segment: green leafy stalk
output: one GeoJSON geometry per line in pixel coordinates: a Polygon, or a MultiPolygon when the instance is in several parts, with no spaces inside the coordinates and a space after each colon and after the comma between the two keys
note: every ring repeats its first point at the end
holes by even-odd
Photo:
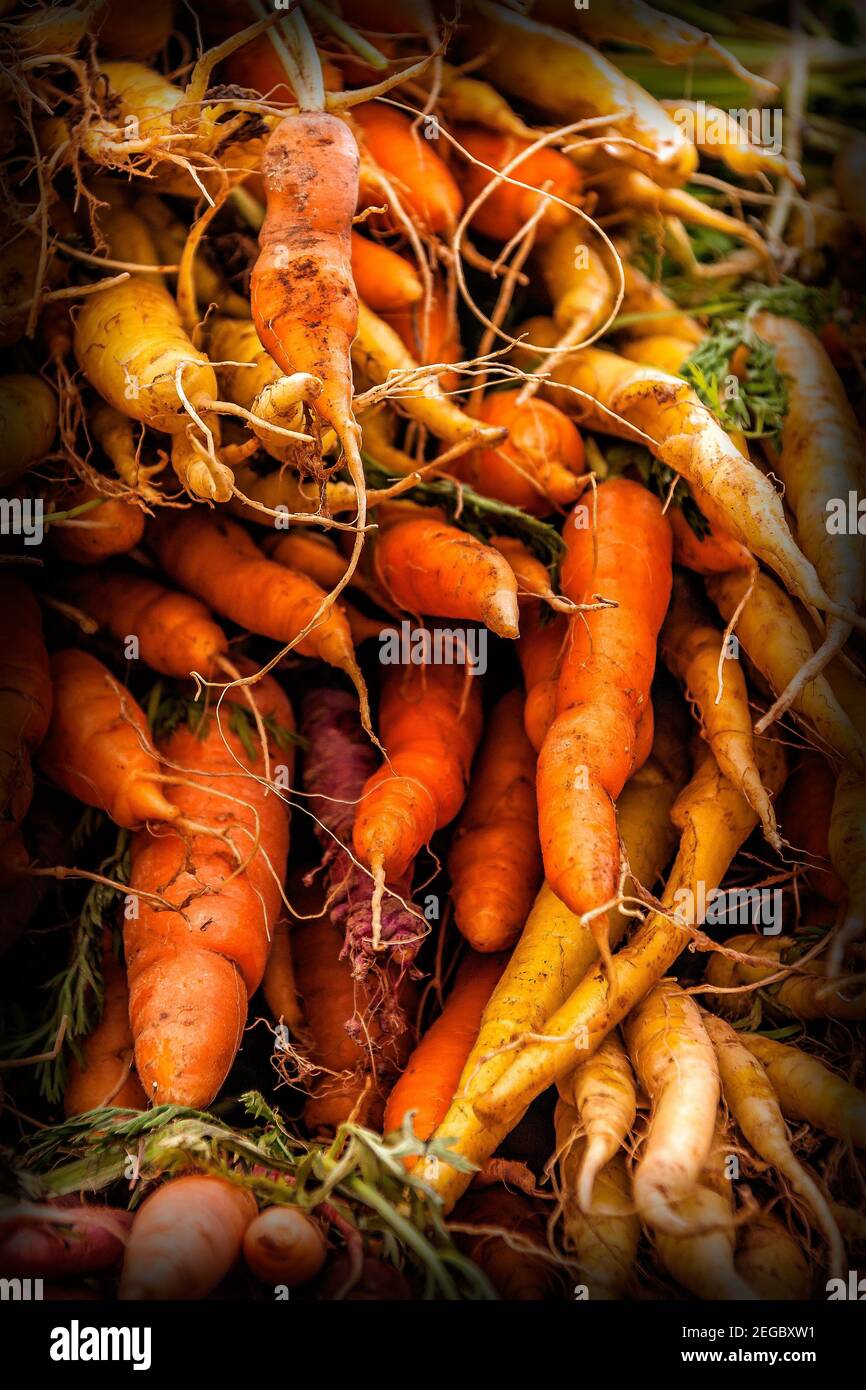
{"type": "Polygon", "coordinates": [[[748,438],[773,437],[781,431],[788,408],[788,395],[785,381],[777,365],[775,347],[757,336],[747,315],[718,322],[681,367],[680,375],[692,385],[700,399],[713,413],[727,431],[740,431],[748,438]],[[741,380],[731,373],[732,357],[742,346],[748,353],[745,378],[741,380]]]}
{"type": "MultiPolygon", "coordinates": [[[[215,706],[174,692],[164,692],[160,682],[158,698],[149,713],[149,720],[155,738],[165,738],[185,723],[198,739],[205,739],[217,712],[215,706]]],[[[233,701],[224,703],[219,713],[220,719],[226,721],[231,732],[237,736],[250,760],[255,761],[261,754],[256,725],[250,710],[233,701]]],[[[279,750],[284,751],[293,745],[305,747],[308,742],[300,735],[283,725],[272,715],[262,715],[262,722],[270,742],[279,750]]]]}

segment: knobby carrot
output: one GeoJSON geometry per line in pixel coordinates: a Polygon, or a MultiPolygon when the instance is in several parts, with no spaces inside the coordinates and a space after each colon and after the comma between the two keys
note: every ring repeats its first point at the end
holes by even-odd
{"type": "Polygon", "coordinates": [[[538,887],[541,871],[535,792],[535,754],[523,728],[523,693],[515,689],[500,700],[491,714],[481,752],[473,770],[468,797],[452,841],[448,864],[456,924],[475,951],[500,951],[512,945],[522,929],[538,887]]]}
{"type": "Polygon", "coordinates": [[[585,1140],[579,1159],[574,1166],[574,1194],[582,1213],[591,1216],[594,1206],[593,1192],[596,1180],[605,1166],[620,1152],[635,1120],[637,1100],[636,1085],[629,1058],[615,1031],[605,1039],[596,1053],[559,1082],[560,1097],[575,1111],[585,1140]]]}
{"type": "Polygon", "coordinates": [[[472,414],[487,424],[508,429],[507,439],[500,444],[476,449],[458,461],[453,471],[481,494],[520,507],[531,514],[542,515],[576,500],[584,487],[579,477],[585,470],[584,448],[580,434],[566,415],[548,402],[534,397],[521,404],[519,389],[488,392],[472,414]]]}
{"type": "Polygon", "coordinates": [[[560,1098],[555,1111],[555,1126],[563,1205],[562,1220],[564,1245],[577,1262],[578,1274],[590,1301],[622,1299],[633,1274],[640,1237],[640,1220],[634,1211],[628,1174],[623,1157],[616,1155],[595,1176],[598,1211],[587,1214],[578,1200],[580,1176],[585,1167],[586,1144],[579,1135],[578,1114],[560,1098]]]}

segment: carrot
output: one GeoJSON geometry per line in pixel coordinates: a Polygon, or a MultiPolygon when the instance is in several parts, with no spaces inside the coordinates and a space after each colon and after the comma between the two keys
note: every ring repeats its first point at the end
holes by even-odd
{"type": "MultiPolygon", "coordinates": [[[[785,498],[795,517],[798,543],[815,568],[826,593],[842,608],[859,609],[866,584],[866,563],[861,538],[834,523],[833,508],[843,507],[847,516],[848,495],[866,490],[866,470],[860,426],[849,403],[842,382],[819,340],[808,329],[792,320],[764,312],[755,318],[755,331],[775,348],[777,368],[789,381],[789,396],[776,470],[785,488],[785,498]]],[[[850,625],[838,617],[830,619],[820,648],[779,695],[765,723],[784,712],[804,688],[846,644],[851,632],[850,625]]]]}
{"type": "Polygon", "coordinates": [[[347,673],[358,691],[366,724],[368,720],[366,687],[355,658],[348,623],[337,607],[326,607],[327,594],[311,580],[265,558],[243,527],[226,517],[205,516],[199,511],[187,512],[182,519],[157,516],[147,535],[163,569],[174,581],[197,596],[219,614],[252,631],[296,648],[300,655],[317,658],[347,673]],[[312,631],[299,636],[310,625],[312,631]]]}
{"type": "MultiPolygon", "coordinates": [[[[289,569],[304,573],[327,591],[336,585],[346,572],[346,559],[327,538],[314,530],[306,531],[293,531],[267,538],[262,544],[267,557],[289,569]]],[[[357,571],[353,578],[353,587],[361,587],[363,582],[357,571]]]]}
{"type": "MultiPolygon", "coordinates": [[[[743,605],[736,623],[736,634],[751,661],[766,679],[774,692],[779,693],[811,657],[813,646],[808,632],[793,603],[767,574],[735,572],[707,577],[707,591],[727,622],[731,622],[738,609],[743,605]]],[[[818,674],[794,699],[792,707],[833,751],[846,758],[863,756],[863,747],[858,735],[824,675],[818,674]]]]}
{"type": "Polygon", "coordinates": [[[109,1105],[129,1109],[146,1109],[146,1099],[133,1067],[133,1044],[129,1021],[129,996],[125,967],[115,957],[109,941],[103,955],[102,969],[104,992],[101,1019],[84,1041],[81,1061],[72,1059],[64,1097],[64,1113],[69,1117],[109,1105]]]}
{"type": "Polygon", "coordinates": [[[673,556],[675,564],[682,566],[702,575],[726,573],[732,570],[748,570],[753,567],[754,561],[749,551],[731,536],[705,522],[705,533],[699,537],[679,507],[675,505],[668,509],[667,513],[673,535],[673,556]]]}
{"type": "MultiPolygon", "coordinates": [[[[595,529],[565,525],[567,553],[562,576],[563,593],[577,602],[590,601],[598,593],[619,606],[572,617],[557,688],[557,712],[539,753],[537,786],[540,835],[547,881],[572,911],[582,915],[606,905],[616,896],[620,859],[614,804],[635,765],[637,728],[649,699],[658,634],[671,592],[671,536],[661,505],[645,488],[621,477],[599,486],[595,529]],[[629,652],[626,681],[622,652],[629,652]]],[[[603,914],[594,919],[603,950],[605,920],[603,914]]]]}
{"type": "Polygon", "coordinates": [[[674,375],[678,374],[683,364],[692,353],[695,345],[692,341],[672,335],[660,333],[636,338],[621,345],[619,349],[623,357],[635,362],[657,368],[664,372],[674,375]]]}
{"type": "Polygon", "coordinates": [[[250,288],[252,318],[261,341],[285,374],[303,372],[319,379],[322,388],[315,400],[315,410],[337,434],[357,496],[357,530],[349,575],[354,569],[362,547],[366,513],[365,481],[360,453],[360,432],[352,411],[353,385],[349,350],[358,329],[358,301],[351,271],[351,228],[358,197],[359,150],[346,122],[323,111],[304,109],[280,122],[269,138],[262,164],[268,207],[259,236],[260,253],[253,269],[250,288]]]}
{"type": "Polygon", "coordinates": [[[495,86],[541,109],[561,122],[573,122],[591,116],[617,115],[616,132],[636,143],[624,153],[624,158],[649,169],[666,182],[683,182],[698,165],[694,148],[671,118],[643,89],[625,76],[598,51],[573,36],[487,0],[477,0],[469,28],[470,53],[485,55],[483,73],[495,86]]]}
{"type": "Polygon", "coordinates": [[[89,484],[82,484],[68,500],[69,510],[98,500],[98,505],[68,524],[57,524],[51,528],[51,540],[56,551],[67,562],[83,565],[97,564],[116,555],[127,553],[137,546],[143,535],[145,526],[145,515],[141,508],[133,502],[114,497],[107,497],[89,484]]]}
{"type": "MultiPolygon", "coordinates": [[[[385,1033],[375,1007],[375,987],[353,979],[350,964],[342,958],[342,933],[321,913],[295,925],[292,931],[293,957],[306,1028],[310,1039],[305,1055],[321,1072],[309,1085],[303,1121],[311,1133],[333,1133],[340,1124],[351,1118],[378,1131],[382,1124],[385,1094],[405,1059],[411,1035],[385,1033]]],[[[314,913],[318,904],[306,903],[305,911],[314,913]]]]}
{"type": "Polygon", "coordinates": [[[761,147],[749,138],[748,129],[738,122],[734,113],[705,102],[684,101],[677,98],[672,100],[663,100],[661,104],[693,137],[700,153],[721,160],[735,173],[747,177],[763,173],[787,179],[799,187],[804,185],[803,175],[796,163],[786,158],[779,152],[761,147]]]}
{"type": "Polygon", "coordinates": [[[866,925],[866,821],[866,782],[860,769],[848,767],[842,769],[837,780],[828,834],[828,847],[833,867],[846,888],[846,907],[844,920],[831,945],[827,966],[828,976],[837,975],[841,968],[842,958],[847,946],[862,939],[866,925]]]}
{"type": "Polygon", "coordinates": [[[758,1156],[777,1170],[812,1213],[828,1245],[832,1272],[835,1277],[840,1276],[845,1260],[844,1243],[822,1190],[806,1168],[795,1157],[775,1091],[760,1062],[725,1021],[705,1012],[703,1022],[715,1048],[725,1101],[734,1120],[758,1156]]]}
{"type": "Polygon", "coordinates": [[[100,51],[112,56],[121,56],[129,60],[141,60],[153,58],[172,36],[174,0],[156,0],[142,9],[123,8],[107,3],[101,5],[94,22],[100,51]]]}
{"type": "Polygon", "coordinates": [[[33,783],[30,756],[42,741],[49,727],[53,696],[48,654],[44,642],[40,607],[29,586],[6,566],[0,577],[0,847],[12,841],[30,805],[33,783]]]}
{"type": "MultiPolygon", "coordinates": [[[[423,365],[458,363],[463,357],[459,325],[453,305],[441,278],[435,276],[429,293],[420,301],[400,310],[382,313],[383,320],[398,336],[410,355],[423,365]]],[[[444,370],[437,373],[435,379],[441,391],[447,393],[459,389],[460,381],[458,372],[444,370]]]]}
{"type": "Polygon", "coordinates": [[[546,401],[532,398],[521,404],[519,389],[488,392],[472,414],[486,424],[507,429],[507,440],[494,447],[478,448],[458,461],[453,471],[483,495],[497,499],[536,515],[545,515],[558,506],[574,502],[584,488],[579,477],[585,470],[583,443],[579,433],[565,414],[546,401]]]}
{"type": "MultiPolygon", "coordinates": [[[[99,402],[90,412],[88,418],[88,428],[94,440],[110,461],[118,478],[144,501],[153,502],[160,500],[161,494],[150,484],[150,479],[161,472],[165,462],[162,458],[156,465],[146,466],[140,461],[137,441],[134,434],[134,424],[132,420],[104,402],[99,402]]],[[[99,515],[92,519],[103,520],[99,515]]]]}
{"type": "Polygon", "coordinates": [[[517,638],[519,618],[516,580],[510,567],[497,551],[456,527],[421,517],[398,522],[386,528],[376,540],[373,564],[374,579],[395,605],[410,612],[484,622],[497,636],[517,638]]]}
{"type": "Polygon", "coordinates": [[[478,683],[458,668],[443,665],[391,671],[383,682],[379,718],[381,738],[389,759],[365,784],[355,819],[353,835],[354,852],[379,882],[380,875],[399,880],[436,829],[451,822],[464,800],[471,762],[481,731],[481,704],[478,683]]]}
{"type": "Polygon", "coordinates": [[[679,1206],[692,1192],[710,1152],[720,1092],[718,1065],[696,1004],[673,981],[656,985],[625,1021],[626,1045],[637,1076],[652,1105],[649,1131],[632,1178],[637,1210],[652,1228],[680,1235],[690,1226],[679,1206]]]}
{"type": "Polygon", "coordinates": [[[781,844],[772,803],[762,783],[756,761],[749,697],[744,676],[739,661],[727,659],[723,635],[708,619],[705,606],[683,576],[677,576],[674,582],[672,602],[661,635],[661,651],[669,670],[682,681],[721,771],[741,792],[759,816],[765,836],[774,848],[781,849],[781,844]]]}
{"type": "Polygon", "coordinates": [[[312,398],[319,388],[316,378],[299,374],[284,378],[270,353],[263,348],[254,324],[250,320],[216,317],[209,326],[208,349],[213,358],[220,388],[226,399],[256,418],[247,421],[267,453],[281,462],[291,461],[298,446],[298,441],[267,427],[271,425],[298,433],[304,431],[304,401],[312,398]]]}
{"type": "Polygon", "coordinates": [[[327,1243],[320,1226],[309,1216],[289,1206],[274,1206],[263,1209],[246,1228],[243,1239],[244,1258],[253,1275],[265,1284],[293,1288],[310,1282],[322,1269],[327,1253],[327,1243]]]}
{"type": "Polygon", "coordinates": [[[572,216],[540,250],[539,265],[552,306],[554,324],[562,336],[551,335],[552,341],[548,344],[541,342],[539,336],[530,333],[530,339],[542,346],[576,346],[602,326],[613,310],[616,296],[612,275],[608,270],[610,252],[603,253],[599,241],[590,235],[586,222],[572,216]]]}
{"type": "Polygon", "coordinates": [[[282,920],[276,923],[262,983],[263,992],[269,1009],[276,1021],[285,1023],[294,1034],[299,1031],[303,1015],[298,997],[289,924],[282,920]]]}
{"type": "Polygon", "coordinates": [[[787,781],[780,809],[780,819],[786,839],[791,846],[805,854],[805,861],[801,866],[803,879],[827,901],[833,904],[841,903],[845,895],[845,885],[830,863],[829,834],[835,787],[835,778],[826,760],[817,753],[804,753],[787,781]]]}
{"type": "Polygon", "coordinates": [[[579,1279],[586,1287],[586,1296],[591,1302],[618,1300],[623,1297],[633,1274],[640,1237],[640,1222],[633,1209],[628,1175],[621,1155],[616,1155],[600,1169],[594,1180],[598,1210],[586,1214],[577,1196],[586,1158],[585,1141],[578,1136],[578,1115],[561,1097],[556,1106],[555,1123],[563,1207],[562,1215],[563,1237],[566,1252],[574,1257],[579,1279]]]}
{"type": "Polygon", "coordinates": [[[542,193],[549,192],[566,203],[576,203],[580,197],[582,178],[576,165],[559,151],[547,146],[526,154],[533,142],[527,138],[474,126],[457,126],[452,133],[466,159],[461,181],[464,198],[470,204],[493,182],[495,175],[508,168],[508,177],[515,182],[500,181],[486,196],[472,216],[471,226],[481,234],[502,242],[510,242],[543,206],[543,211],[537,225],[536,240],[542,242],[571,219],[572,213],[561,202],[545,201],[542,193]]]}
{"type": "Polygon", "coordinates": [[[106,812],[117,825],[132,829],[150,819],[168,821],[178,817],[178,808],[170,803],[161,785],[162,776],[157,755],[151,743],[144,711],[101,662],[83,650],[67,649],[53,654],[50,662],[54,696],[51,722],[39,753],[39,766],[67,793],[106,812]]]}
{"type": "MultiPolygon", "coordinates": [[[[602,1040],[660,980],[689,942],[688,926],[695,926],[695,905],[701,882],[707,891],[719,885],[737,850],[754,828],[758,817],[738,791],[722,776],[708,751],[703,756],[691,781],[675,803],[671,815],[681,834],[680,846],[661,901],[665,911],[650,914],[626,946],[613,957],[611,976],[597,967],[590,969],[555,1011],[534,1026],[544,1040],[527,1040],[500,1079],[474,1101],[480,1116],[508,1132],[535,1096],[595,1051],[602,1040]]],[[[785,773],[784,756],[778,744],[760,744],[758,758],[764,783],[772,793],[782,788],[785,773]]]]}
{"type": "MultiPolygon", "coordinates": [[[[860,993],[853,996],[845,980],[834,980],[840,971],[835,962],[832,972],[820,962],[810,961],[793,972],[786,973],[784,979],[766,984],[764,991],[777,1006],[799,1019],[832,1018],[860,1021],[866,1018],[866,998],[860,993]]],[[[728,939],[725,945],[745,956],[765,958],[752,964],[747,960],[735,960],[721,956],[711,959],[707,966],[706,979],[711,985],[725,988],[738,984],[757,984],[779,973],[786,964],[797,962],[799,952],[797,938],[783,936],[765,937],[739,935],[728,939]]],[[[716,1010],[735,1018],[749,1014],[752,1002],[752,994],[733,993],[717,995],[716,1010]]]]}
{"type": "Polygon", "coordinates": [[[618,211],[645,212],[658,219],[666,218],[679,219],[687,224],[710,228],[742,241],[756,252],[762,262],[769,261],[769,251],[760,233],[748,223],[702,201],[682,188],[661,186],[645,173],[637,169],[617,170],[617,178],[609,184],[608,198],[612,207],[618,211]]]}
{"type": "Polygon", "coordinates": [[[866,1148],[866,1098],[861,1091],[844,1080],[814,1057],[793,1046],[783,1044],[755,1033],[742,1033],[740,1038],[762,1065],[777,1095],[782,1111],[788,1119],[804,1123],[861,1148],[866,1148]]]}
{"type": "Polygon", "coordinates": [[[621,262],[625,285],[625,295],[620,313],[629,317],[627,332],[630,339],[662,334],[671,335],[697,345],[706,337],[706,329],[693,317],[683,312],[665,291],[632,263],[630,246],[620,245],[621,262]]]}
{"type": "Polygon", "coordinates": [[[410,418],[425,426],[438,438],[449,444],[457,444],[472,438],[480,442],[495,442],[503,437],[503,430],[476,422],[450,400],[432,374],[423,371],[393,327],[361,303],[359,307],[357,335],[352,345],[352,360],[358,370],[374,385],[381,385],[395,374],[405,379],[398,393],[401,407],[410,418]]]}
{"type": "Polygon", "coordinates": [[[189,1300],[205,1298],[228,1273],[240,1254],[243,1236],[256,1213],[255,1199],[245,1190],[221,1177],[191,1174],[169,1180],[153,1191],[137,1212],[125,1252],[118,1296],[121,1300],[189,1300]]]}
{"type": "Polygon", "coordinates": [[[424,291],[422,283],[409,261],[386,246],[352,232],[352,272],[359,295],[375,312],[384,314],[403,312],[423,298],[424,291]]]}
{"type": "MultiPolygon", "coordinates": [[[[508,1069],[512,1054],[509,1048],[526,1032],[541,1028],[545,1018],[556,1011],[595,960],[598,952],[590,928],[567,909],[546,883],[541,889],[503,975],[485,1011],[478,1037],[467,1061],[449,1111],[436,1132],[436,1139],[452,1139],[456,1152],[479,1165],[493,1153],[507,1133],[510,1126],[484,1120],[475,1112],[474,1105],[508,1069]]],[[[620,830],[633,873],[640,882],[653,883],[668,861],[676,840],[669,813],[685,777],[683,769],[684,751],[677,738],[677,719],[666,720],[656,739],[656,753],[630,781],[619,798],[620,830]]],[[[470,1181],[469,1175],[443,1163],[433,1185],[448,1210],[470,1181]]],[[[617,907],[610,912],[608,932],[612,944],[625,933],[629,920],[617,907]]],[[[573,1054],[563,1072],[574,1064],[573,1054]]]]}
{"type": "Polygon", "coordinates": [[[574,1193],[582,1214],[593,1215],[593,1187],[601,1171],[620,1151],[634,1122],[637,1104],[636,1087],[629,1059],[616,1033],[610,1033],[594,1056],[581,1063],[569,1076],[559,1079],[559,1092],[562,1100],[574,1111],[586,1140],[574,1173],[574,1193]]]}
{"type": "Polygon", "coordinates": [[[811,1282],[810,1268],[799,1243],[779,1220],[767,1213],[762,1213],[749,1223],[742,1232],[735,1257],[736,1271],[764,1301],[805,1301],[809,1297],[811,1282]]]}
{"type": "Polygon", "coordinates": [[[774,570],[791,593],[819,609],[864,625],[850,610],[834,602],[824,590],[813,567],[794,542],[783,512],[781,499],[770,482],[740,451],[685,381],[653,368],[631,363],[618,355],[594,348],[584,348],[558,367],[559,386],[548,393],[553,401],[576,412],[588,426],[645,444],[658,459],[685,479],[701,512],[716,526],[726,532],[774,570]]]}
{"type": "Polygon", "coordinates": [[[454,228],[464,202],[459,188],[447,166],[433,148],[432,144],[405,114],[383,103],[373,102],[354,107],[351,116],[360,129],[364,150],[392,180],[401,199],[426,231],[445,234],[454,228]]]}
{"type": "Polygon", "coordinates": [[[213,678],[220,666],[220,658],[227,654],[229,643],[202,603],[188,595],[172,591],[141,574],[117,570],[113,571],[86,571],[73,578],[68,590],[73,601],[123,645],[133,636],[137,639],[140,658],[154,670],[177,679],[186,679],[195,670],[207,678],[213,678]]]}
{"type": "Polygon", "coordinates": [[[704,1166],[699,1183],[682,1203],[682,1214],[689,1228],[679,1235],[659,1228],[653,1232],[655,1249],[663,1265],[682,1287],[701,1299],[712,1300],[756,1301],[757,1293],[742,1278],[734,1259],[736,1235],[733,1223],[731,1185],[723,1167],[725,1140],[717,1131],[714,1150],[704,1166]]]}
{"type": "Polygon", "coordinates": [[[548,619],[540,605],[526,606],[521,615],[521,633],[517,645],[517,652],[521,665],[526,693],[524,708],[524,728],[535,751],[539,752],[555,716],[556,690],[559,668],[568,633],[568,622],[562,613],[548,619]]]}
{"type": "Polygon", "coordinates": [[[461,964],[455,983],[446,1000],[441,1014],[427,1030],[409,1058],[406,1067],[389,1096],[383,1122],[383,1132],[399,1130],[408,1118],[415,1136],[425,1141],[433,1133],[447,1112],[467,1057],[476,1037],[482,1014],[505,965],[506,957],[500,953],[482,956],[470,950],[461,964]]]}
{"type": "MultiPolygon", "coordinates": [[[[227,718],[209,715],[197,729],[181,722],[159,745],[163,762],[181,773],[171,790],[172,810],[198,827],[187,834],[139,832],[131,844],[130,890],[138,914],[126,917],[124,934],[137,1071],[149,1100],[204,1108],[221,1088],[242,1039],[248,998],[258,987],[264,973],[273,927],[280,909],[282,884],[288,852],[288,820],[283,803],[258,779],[262,772],[227,718]],[[172,911],[143,896],[146,891],[171,903],[172,911]]],[[[292,729],[290,706],[274,681],[267,686],[281,727],[292,729]]]]}
{"type": "Polygon", "coordinates": [[[0,486],[7,487],[26,471],[32,464],[40,462],[51,449],[57,428],[57,400],[51,388],[38,376],[18,373],[0,376],[0,486]]]}
{"type": "Polygon", "coordinates": [[[551,1299],[556,1273],[543,1254],[545,1250],[543,1228],[532,1203],[521,1194],[502,1187],[488,1187],[466,1194],[454,1216],[457,1221],[470,1229],[460,1242],[469,1256],[485,1274],[503,1301],[545,1301],[551,1299]],[[538,1248],[539,1254],[533,1254],[533,1246],[538,1248]]]}
{"type": "MultiPolygon", "coordinates": [[[[135,201],[135,212],[144,219],[151,232],[161,263],[176,264],[182,261],[189,232],[183,221],[173,215],[164,202],[154,195],[146,194],[135,201]]],[[[215,270],[203,255],[197,255],[193,266],[192,275],[195,299],[202,307],[218,306],[221,313],[237,320],[247,320],[249,313],[248,301],[229,286],[219,272],[215,270]]]]}
{"type": "Polygon", "coordinates": [[[482,748],[470,782],[469,794],[451,844],[448,863],[456,925],[476,951],[499,951],[511,946],[519,935],[537,890],[541,873],[535,794],[535,755],[523,729],[523,693],[515,689],[498,701],[491,715],[482,748]]]}

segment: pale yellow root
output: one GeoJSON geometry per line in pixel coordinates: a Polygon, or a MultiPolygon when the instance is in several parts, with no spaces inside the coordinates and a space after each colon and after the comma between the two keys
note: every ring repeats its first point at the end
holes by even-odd
{"type": "Polygon", "coordinates": [[[787,1128],[773,1087],[762,1065],[724,1020],[705,1012],[703,1019],[717,1055],[724,1096],[733,1119],[758,1156],[778,1170],[811,1212],[828,1245],[831,1271],[834,1277],[840,1277],[847,1261],[844,1243],[825,1196],[813,1177],[796,1158],[790,1145],[787,1128]]]}
{"type": "Polygon", "coordinates": [[[638,1079],[652,1106],[649,1129],[632,1178],[637,1211],[656,1232],[686,1233],[695,1219],[682,1213],[682,1204],[693,1193],[711,1148],[721,1088],[715,1054],[696,1003],[673,981],[663,981],[647,994],[625,1021],[625,1041],[638,1079]]]}
{"type": "Polygon", "coordinates": [[[866,933],[866,780],[861,770],[850,767],[842,769],[837,779],[829,830],[829,851],[833,865],[846,887],[847,895],[844,921],[832,941],[827,963],[827,976],[840,975],[845,951],[854,941],[861,941],[866,933]]]}
{"type": "MultiPolygon", "coordinates": [[[[735,854],[757,823],[757,816],[739,792],[722,775],[706,749],[691,781],[672,808],[671,818],[681,833],[680,847],[662,898],[663,911],[652,912],[628,943],[613,956],[611,978],[599,967],[591,968],[562,1005],[537,1028],[537,1038],[526,1037],[514,1060],[493,1086],[474,1100],[481,1119],[509,1132],[535,1097],[596,1050],[600,1043],[666,973],[692,937],[701,885],[706,893],[719,885],[735,854]]],[[[779,745],[767,743],[757,750],[763,782],[773,794],[781,790],[786,774],[784,755],[779,745]]]]}
{"type": "MultiPolygon", "coordinates": [[[[713,953],[707,965],[706,981],[721,990],[738,985],[755,985],[765,981],[764,992],[772,996],[774,1004],[802,1021],[823,1018],[835,1018],[854,1022],[866,1019],[866,993],[850,986],[845,977],[829,979],[824,963],[810,960],[793,970],[785,962],[795,959],[800,942],[794,937],[741,935],[728,938],[725,945],[742,956],[762,958],[753,964],[746,959],[737,959],[713,953]]],[[[749,1016],[755,994],[736,991],[731,993],[710,994],[709,998],[715,1011],[733,1019],[749,1016]]]]}
{"type": "Polygon", "coordinates": [[[609,1301],[623,1298],[633,1275],[640,1235],[640,1223],[634,1209],[624,1157],[619,1154],[604,1165],[596,1175],[597,1211],[587,1215],[576,1195],[585,1157],[585,1143],[577,1134],[579,1124],[577,1113],[561,1098],[556,1107],[555,1124],[562,1208],[561,1212],[563,1245],[576,1262],[579,1282],[586,1288],[580,1295],[591,1301],[609,1301]]]}
{"type": "Polygon", "coordinates": [[[758,1295],[762,1301],[805,1301],[809,1297],[811,1282],[809,1265],[800,1245],[783,1224],[772,1215],[765,1213],[758,1216],[741,1230],[735,1261],[736,1271],[758,1295]]]}
{"type": "Polygon", "coordinates": [[[737,1271],[734,1260],[736,1230],[733,1219],[731,1184],[725,1170],[725,1137],[717,1131],[714,1146],[701,1175],[699,1184],[682,1205],[682,1218],[692,1229],[684,1234],[678,1235],[659,1230],[653,1232],[654,1244],[661,1263],[683,1288],[702,1300],[757,1301],[758,1295],[737,1271]]]}
{"type": "Polygon", "coordinates": [[[787,1118],[804,1123],[866,1150],[866,1095],[832,1071],[814,1057],[793,1046],[780,1043],[756,1034],[740,1034],[743,1042],[762,1064],[776,1093],[782,1110],[787,1118]]]}
{"type": "Polygon", "coordinates": [[[621,1149],[635,1119],[637,1102],[636,1085],[630,1061],[616,1032],[609,1035],[595,1054],[558,1083],[560,1096],[577,1114],[585,1140],[576,1176],[575,1194],[582,1213],[591,1215],[593,1211],[593,1187],[600,1171],[621,1149]]]}

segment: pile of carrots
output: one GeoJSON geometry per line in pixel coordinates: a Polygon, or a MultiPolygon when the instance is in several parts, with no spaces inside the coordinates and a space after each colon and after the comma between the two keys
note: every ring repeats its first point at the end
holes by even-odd
{"type": "Polygon", "coordinates": [[[9,227],[0,254],[0,879],[4,892],[0,1059],[0,1276],[43,1278],[48,1296],[116,1298],[487,1299],[820,1299],[866,1255],[866,643],[866,408],[862,298],[866,132],[811,105],[802,59],[843,72],[848,31],[787,31],[785,7],[750,0],[721,23],[699,6],[467,0],[456,20],[431,0],[172,3],[0,3],[0,133],[9,227]],[[727,110],[792,104],[778,149],[727,110]]]}

